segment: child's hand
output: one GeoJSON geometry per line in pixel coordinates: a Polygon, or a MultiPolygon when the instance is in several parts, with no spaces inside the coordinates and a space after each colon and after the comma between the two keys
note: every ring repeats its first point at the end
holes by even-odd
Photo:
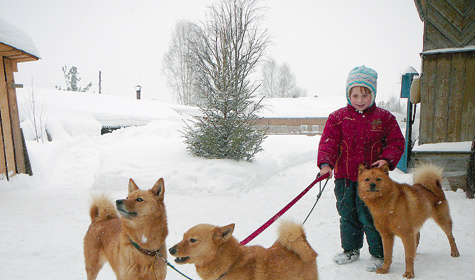
{"type": "Polygon", "coordinates": [[[322,176],[328,173],[329,173],[329,175],[328,179],[331,179],[333,175],[333,173],[331,167],[329,165],[326,165],[322,166],[322,167],[320,171],[320,176],[322,176]]]}
{"type": "Polygon", "coordinates": [[[380,160],[379,160],[373,163],[372,166],[372,167],[376,167],[379,168],[383,167],[383,166],[388,164],[386,160],[382,159],[380,160]]]}

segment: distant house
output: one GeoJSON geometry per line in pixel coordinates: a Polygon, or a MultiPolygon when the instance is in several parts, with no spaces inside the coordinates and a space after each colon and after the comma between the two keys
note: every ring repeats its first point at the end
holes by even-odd
{"type": "Polygon", "coordinates": [[[327,117],[320,117],[314,118],[308,117],[288,117],[286,118],[262,118],[258,120],[258,125],[264,126],[268,128],[268,134],[275,135],[284,134],[282,135],[298,134],[311,135],[309,136],[320,134],[323,132],[323,129],[327,120],[327,117]]]}
{"type": "Polygon", "coordinates": [[[31,174],[26,148],[19,122],[18,108],[16,94],[16,87],[21,86],[15,84],[13,72],[17,72],[17,64],[23,62],[39,60],[39,54],[34,45],[30,37],[22,31],[8,23],[0,19],[0,106],[1,128],[0,132],[1,136],[0,147],[0,173],[7,179],[11,176],[20,173],[26,173],[31,174]]]}
{"type": "Polygon", "coordinates": [[[294,135],[298,134],[307,135],[316,135],[322,133],[329,114],[339,108],[346,106],[346,98],[342,96],[334,96],[330,97],[312,97],[290,98],[268,98],[263,101],[264,108],[257,113],[261,118],[257,124],[267,127],[269,134],[273,134],[294,135]]]}
{"type": "MultiPolygon", "coordinates": [[[[475,135],[475,1],[451,0],[414,0],[420,18],[424,23],[423,50],[421,54],[422,60],[422,71],[420,97],[421,106],[419,144],[427,144],[475,141],[475,135]]],[[[462,152],[440,151],[420,151],[416,149],[413,153],[412,157],[414,161],[433,161],[445,167],[446,177],[453,181],[451,188],[465,187],[464,178],[470,156],[470,151],[462,152]]]]}

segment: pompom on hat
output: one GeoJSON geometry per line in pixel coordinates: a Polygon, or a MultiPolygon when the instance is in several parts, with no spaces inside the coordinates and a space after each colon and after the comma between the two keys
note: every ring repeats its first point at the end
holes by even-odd
{"type": "Polygon", "coordinates": [[[376,71],[363,65],[353,68],[348,75],[346,86],[346,93],[347,99],[349,104],[351,104],[349,95],[351,88],[358,86],[366,87],[366,88],[370,89],[371,93],[372,101],[370,107],[374,104],[375,99],[377,90],[377,79],[378,75],[376,71]]]}

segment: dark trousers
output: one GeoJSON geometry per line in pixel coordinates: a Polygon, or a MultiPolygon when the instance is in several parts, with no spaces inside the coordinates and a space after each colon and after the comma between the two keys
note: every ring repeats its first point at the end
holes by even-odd
{"type": "Polygon", "coordinates": [[[383,257],[383,251],[382,240],[379,233],[375,228],[372,217],[368,208],[360,198],[357,193],[357,182],[354,182],[347,179],[336,179],[335,182],[336,207],[340,216],[340,230],[342,249],[347,250],[361,249],[363,246],[364,233],[366,237],[369,247],[369,251],[371,255],[378,257],[383,257]]]}

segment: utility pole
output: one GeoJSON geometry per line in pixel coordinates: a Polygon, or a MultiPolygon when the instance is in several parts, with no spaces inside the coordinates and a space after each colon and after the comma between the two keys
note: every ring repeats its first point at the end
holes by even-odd
{"type": "Polygon", "coordinates": [[[101,79],[101,71],[99,71],[99,94],[101,94],[101,86],[102,88],[101,84],[102,80],[101,79]]]}

